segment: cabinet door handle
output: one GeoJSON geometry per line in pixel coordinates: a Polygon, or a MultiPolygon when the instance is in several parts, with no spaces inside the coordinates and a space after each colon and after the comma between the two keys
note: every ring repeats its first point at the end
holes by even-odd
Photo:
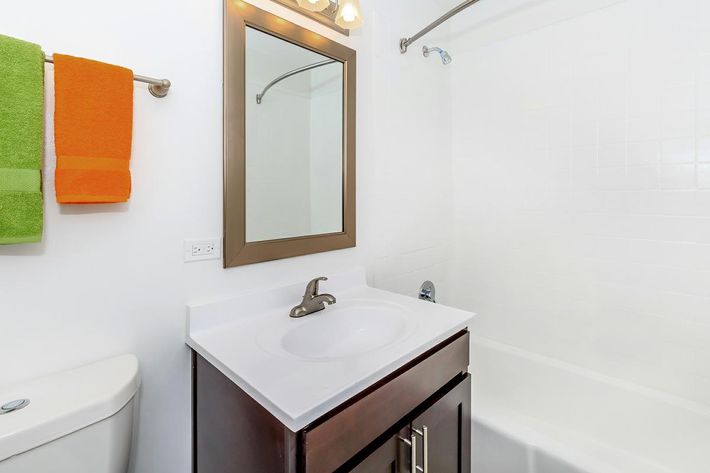
{"type": "Polygon", "coordinates": [[[416,434],[412,432],[411,438],[407,439],[402,437],[398,437],[404,444],[410,447],[410,452],[411,456],[410,459],[411,469],[411,473],[421,472],[424,473],[424,471],[421,467],[417,466],[417,441],[416,434]]]}
{"type": "MultiPolygon", "coordinates": [[[[421,471],[423,473],[428,473],[428,427],[424,425],[421,430],[416,429],[412,429],[415,434],[421,436],[423,440],[423,468],[417,467],[416,468],[417,471],[421,471]]],[[[413,438],[415,437],[413,434],[413,438]]]]}

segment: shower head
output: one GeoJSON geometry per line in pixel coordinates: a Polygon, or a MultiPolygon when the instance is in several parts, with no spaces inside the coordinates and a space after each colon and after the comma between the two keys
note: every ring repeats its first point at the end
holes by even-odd
{"type": "Polygon", "coordinates": [[[452,58],[448,52],[438,47],[434,47],[430,48],[424,45],[423,49],[423,53],[424,57],[429,57],[431,52],[436,52],[440,55],[443,65],[447,65],[452,62],[452,58]]]}
{"type": "Polygon", "coordinates": [[[447,51],[441,51],[441,55],[442,63],[445,65],[447,65],[451,63],[452,62],[452,58],[447,51]]]}

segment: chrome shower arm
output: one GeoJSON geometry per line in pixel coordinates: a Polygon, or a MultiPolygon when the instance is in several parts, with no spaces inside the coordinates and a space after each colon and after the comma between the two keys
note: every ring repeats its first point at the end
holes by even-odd
{"type": "Polygon", "coordinates": [[[436,52],[440,53],[443,52],[442,48],[438,47],[430,47],[424,46],[423,49],[423,53],[425,57],[429,57],[427,56],[432,52],[436,52]]]}
{"type": "Polygon", "coordinates": [[[451,63],[452,59],[448,52],[439,47],[431,47],[423,46],[422,50],[424,57],[429,57],[432,52],[438,53],[441,57],[442,62],[445,66],[451,63]]]}
{"type": "Polygon", "coordinates": [[[467,0],[450,11],[411,37],[401,38],[399,46],[402,54],[406,53],[409,46],[416,41],[451,18],[467,8],[479,2],[481,0],[467,0]]]}

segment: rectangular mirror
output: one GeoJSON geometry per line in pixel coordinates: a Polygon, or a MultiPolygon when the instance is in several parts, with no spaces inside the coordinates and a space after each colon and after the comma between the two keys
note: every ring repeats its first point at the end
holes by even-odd
{"type": "Polygon", "coordinates": [[[244,2],[227,0],[225,4],[224,85],[225,115],[225,181],[224,186],[225,266],[229,267],[355,246],[355,51],[244,2]]]}
{"type": "Polygon", "coordinates": [[[246,242],[253,242],[343,232],[342,163],[343,63],[301,47],[251,27],[246,27],[246,242]]]}

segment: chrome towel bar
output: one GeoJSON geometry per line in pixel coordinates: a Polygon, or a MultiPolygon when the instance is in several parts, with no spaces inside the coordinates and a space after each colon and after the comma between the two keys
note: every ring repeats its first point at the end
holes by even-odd
{"type": "MultiPolygon", "coordinates": [[[[168,93],[171,83],[168,79],[157,79],[149,77],[134,74],[134,80],[140,82],[149,84],[148,88],[151,94],[156,97],[160,98],[165,97],[168,93]]],[[[45,62],[50,63],[54,62],[52,55],[45,55],[45,62]]]]}

